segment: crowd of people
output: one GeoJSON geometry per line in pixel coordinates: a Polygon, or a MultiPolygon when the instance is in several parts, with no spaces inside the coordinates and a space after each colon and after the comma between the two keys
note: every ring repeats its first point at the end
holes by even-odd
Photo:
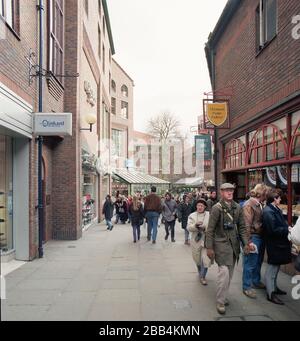
{"type": "Polygon", "coordinates": [[[243,292],[246,296],[252,299],[256,298],[256,289],[266,290],[268,300],[274,304],[283,305],[284,303],[278,296],[287,294],[277,286],[277,279],[281,264],[282,265],[291,263],[291,242],[288,237],[293,229],[288,226],[280,207],[282,193],[278,190],[272,189],[263,184],[258,184],[249,194],[247,199],[242,206],[233,200],[235,188],[232,184],[226,183],[220,187],[220,201],[217,197],[217,193],[214,189],[207,195],[200,192],[185,193],[182,198],[172,196],[168,191],[163,198],[156,194],[156,189],[153,185],[150,195],[144,196],[139,193],[131,197],[117,195],[114,203],[111,197],[107,196],[103,208],[108,230],[112,230],[114,226],[112,220],[115,211],[115,224],[130,222],[133,229],[133,242],[137,243],[141,236],[141,227],[146,220],[147,226],[147,240],[156,243],[159,224],[163,224],[165,228],[165,238],[166,242],[171,236],[171,242],[175,242],[175,231],[176,219],[180,223],[185,235],[185,244],[191,247],[191,253],[199,274],[200,281],[203,286],[208,285],[206,278],[211,265],[216,263],[218,267],[216,303],[217,311],[221,314],[225,314],[228,303],[227,297],[235,266],[238,262],[242,252],[243,256],[243,276],[242,280],[243,292]],[[267,251],[268,262],[265,274],[265,285],[262,281],[261,270],[265,255],[267,251]]]}

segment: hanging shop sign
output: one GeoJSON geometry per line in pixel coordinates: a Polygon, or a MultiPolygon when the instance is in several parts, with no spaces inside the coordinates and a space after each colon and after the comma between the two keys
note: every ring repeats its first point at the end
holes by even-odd
{"type": "Polygon", "coordinates": [[[209,135],[198,135],[196,136],[195,137],[195,145],[196,155],[196,159],[202,161],[208,161],[212,159],[212,151],[211,136],[209,135]]]}
{"type": "Polygon", "coordinates": [[[204,123],[204,129],[210,129],[214,128],[223,129],[228,129],[230,124],[229,115],[229,102],[230,101],[226,100],[215,102],[212,100],[203,100],[204,123]]]}
{"type": "Polygon", "coordinates": [[[34,135],[39,136],[72,136],[72,113],[36,113],[33,117],[33,127],[34,135]]]}

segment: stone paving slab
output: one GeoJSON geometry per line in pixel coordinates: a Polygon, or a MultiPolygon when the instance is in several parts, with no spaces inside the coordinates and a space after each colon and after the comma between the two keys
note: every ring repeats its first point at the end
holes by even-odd
{"type": "Polygon", "coordinates": [[[217,266],[210,267],[207,278],[208,282],[207,288],[201,285],[192,259],[190,247],[184,245],[184,234],[182,229],[177,225],[176,243],[166,242],[164,238],[164,230],[159,228],[158,244],[154,245],[146,241],[146,230],[142,229],[142,237],[140,242],[136,244],[132,243],[132,227],[116,225],[112,232],[107,232],[105,225],[98,225],[83,233],[82,239],[70,242],[60,241],[51,241],[45,245],[45,257],[26,264],[6,276],[7,299],[1,301],[1,320],[48,320],[61,321],[65,320],[76,321],[87,320],[100,321],[129,320],[196,321],[268,321],[291,320],[300,321],[300,301],[293,300],[290,294],[293,286],[290,277],[282,273],[279,274],[279,286],[288,292],[288,296],[281,299],[287,304],[281,308],[267,301],[265,291],[257,291],[257,300],[251,300],[242,294],[241,285],[242,271],[241,262],[236,269],[229,294],[230,305],[225,316],[221,316],[217,313],[215,305],[217,266]]]}

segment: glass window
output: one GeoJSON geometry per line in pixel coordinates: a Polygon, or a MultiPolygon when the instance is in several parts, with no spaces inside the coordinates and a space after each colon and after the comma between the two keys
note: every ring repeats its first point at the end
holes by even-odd
{"type": "Polygon", "coordinates": [[[249,133],[250,153],[250,163],[253,164],[262,163],[277,160],[283,159],[287,157],[286,153],[287,147],[287,132],[286,117],[285,117],[269,125],[264,126],[255,132],[249,133]]]}
{"type": "Polygon", "coordinates": [[[260,50],[277,35],[277,0],[260,0],[259,6],[257,7],[256,14],[256,23],[257,49],[260,50]]]}
{"type": "Polygon", "coordinates": [[[1,251],[6,252],[13,249],[13,177],[12,172],[13,168],[12,161],[13,156],[12,151],[12,138],[0,135],[0,247],[1,251]]]}
{"type": "Polygon", "coordinates": [[[123,101],[121,103],[121,117],[125,119],[128,119],[128,103],[123,101]]]}
{"type": "Polygon", "coordinates": [[[128,97],[128,87],[125,85],[123,85],[121,89],[122,96],[124,97],[128,97]]]}
{"type": "Polygon", "coordinates": [[[300,110],[292,115],[292,138],[293,136],[292,144],[293,142],[292,149],[292,156],[300,156],[300,110]]]}
{"type": "Polygon", "coordinates": [[[246,148],[245,144],[246,138],[247,137],[243,136],[238,139],[233,140],[225,146],[225,168],[228,169],[240,168],[244,166],[245,166],[246,152],[246,148]]]}

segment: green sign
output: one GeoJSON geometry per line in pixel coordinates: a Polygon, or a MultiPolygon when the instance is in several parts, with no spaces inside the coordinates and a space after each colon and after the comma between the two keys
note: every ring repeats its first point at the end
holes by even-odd
{"type": "Polygon", "coordinates": [[[195,138],[195,143],[196,159],[201,159],[202,157],[204,161],[207,161],[212,159],[212,149],[211,136],[209,135],[197,135],[195,138]]]}

